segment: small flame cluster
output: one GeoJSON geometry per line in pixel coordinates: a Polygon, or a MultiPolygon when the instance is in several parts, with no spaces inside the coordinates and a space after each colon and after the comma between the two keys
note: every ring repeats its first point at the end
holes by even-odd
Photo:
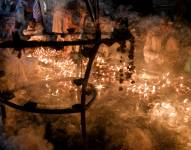
{"type": "MultiPolygon", "coordinates": [[[[37,58],[39,62],[40,70],[43,80],[47,81],[52,80],[59,80],[66,81],[71,80],[78,77],[83,77],[84,72],[87,64],[87,60],[81,60],[75,63],[71,55],[67,55],[63,52],[50,49],[51,48],[45,49],[41,47],[32,52],[31,56],[37,58]]],[[[191,91],[191,87],[184,85],[184,76],[175,77],[170,74],[170,72],[155,75],[148,73],[143,70],[140,74],[136,72],[133,78],[137,82],[133,84],[128,81],[122,83],[128,94],[131,93],[137,94],[142,98],[149,98],[149,96],[157,94],[159,90],[160,91],[167,88],[171,88],[175,90],[175,92],[180,93],[187,93],[191,91]]],[[[98,55],[95,60],[92,73],[90,78],[90,82],[91,82],[100,90],[111,85],[118,85],[119,80],[121,80],[120,73],[121,71],[125,71],[127,69],[127,65],[125,62],[121,63],[112,63],[108,61],[102,56],[98,55]]],[[[74,87],[69,87],[72,88],[74,87]]]]}
{"type": "MultiPolygon", "coordinates": [[[[115,93],[115,89],[119,95],[120,92],[118,87],[123,87],[123,91],[121,91],[122,96],[135,100],[138,105],[137,109],[141,109],[138,103],[144,102],[147,106],[146,114],[149,118],[151,123],[156,122],[166,127],[179,133],[187,130],[189,134],[191,131],[188,127],[191,122],[191,88],[189,82],[191,81],[183,74],[176,74],[169,72],[164,73],[158,72],[150,72],[147,70],[135,70],[135,72],[130,80],[125,80],[119,83],[121,70],[127,71],[127,62],[125,61],[112,60],[98,53],[95,59],[89,81],[94,85],[97,90],[98,94],[97,98],[101,98],[105,91],[112,89],[115,93]],[[133,79],[134,83],[131,82],[133,79]]],[[[76,78],[83,77],[87,64],[87,58],[77,57],[75,52],[69,54],[62,51],[57,51],[50,48],[45,48],[39,47],[26,57],[31,57],[38,60],[39,75],[40,77],[39,92],[36,87],[33,89],[37,99],[39,100],[38,103],[42,103],[51,107],[61,107],[70,106],[76,102],[79,102],[80,98],[80,89],[71,82],[76,78]]],[[[186,137],[186,144],[191,144],[191,140],[187,134],[186,137]]]]}

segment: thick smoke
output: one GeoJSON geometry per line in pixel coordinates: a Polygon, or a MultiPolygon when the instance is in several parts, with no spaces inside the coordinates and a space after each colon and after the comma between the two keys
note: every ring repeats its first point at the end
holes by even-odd
{"type": "Polygon", "coordinates": [[[53,148],[52,144],[48,143],[48,141],[44,139],[45,129],[43,126],[28,126],[28,127],[20,129],[15,136],[8,137],[13,144],[17,145],[19,150],[28,150],[26,149],[35,150],[52,150],[53,148]]]}
{"type": "MultiPolygon", "coordinates": [[[[116,79],[115,82],[105,82],[101,91],[98,87],[98,96],[95,102],[87,112],[87,124],[88,146],[90,150],[189,150],[191,147],[191,140],[190,136],[191,132],[190,126],[191,122],[191,103],[189,62],[187,62],[191,52],[190,49],[191,30],[187,25],[176,22],[171,22],[159,16],[153,16],[141,17],[136,13],[132,13],[121,5],[115,12],[120,17],[129,17],[129,27],[136,40],[135,61],[136,71],[133,77],[135,83],[131,84],[127,81],[121,85],[116,79]],[[146,43],[151,33],[151,40],[155,41],[155,47],[161,46],[161,51],[147,51],[146,43]],[[174,37],[170,44],[170,48],[164,44],[158,45],[162,39],[167,43],[169,36],[174,37]],[[119,86],[123,86],[123,90],[119,91],[119,86]],[[186,63],[189,68],[184,68],[186,63]],[[152,62],[150,65],[147,61],[152,62]]],[[[64,68],[64,64],[60,62],[62,57],[69,62],[71,61],[68,57],[56,55],[60,52],[54,52],[46,54],[42,49],[38,49],[38,53],[42,51],[43,57],[39,57],[33,52],[29,58],[24,56],[22,59],[18,59],[16,54],[8,53],[5,54],[5,64],[6,76],[2,80],[8,89],[16,89],[14,101],[24,104],[28,100],[39,102],[43,105],[47,102],[49,107],[54,107],[67,106],[73,103],[77,103],[76,87],[69,90],[69,86],[64,86],[60,76],[69,76],[68,72],[63,72],[62,68],[75,70],[76,67],[74,63],[67,64],[71,67],[64,68]],[[32,73],[33,69],[37,69],[35,79],[32,73]],[[21,79],[16,81],[15,75],[21,79]],[[16,64],[17,62],[17,68],[13,69],[16,64]],[[53,76],[45,76],[50,74],[53,76]]],[[[82,148],[82,140],[80,130],[80,119],[79,115],[57,116],[39,115],[20,112],[7,108],[7,118],[3,133],[0,137],[0,148],[7,150],[11,149],[16,150],[59,150],[61,149],[78,150],[82,148]]],[[[107,60],[108,67],[119,63],[117,57],[122,55],[116,52],[117,43],[110,47],[102,45],[97,61],[105,65],[104,62],[100,61],[100,57],[107,60]]],[[[112,18],[102,16],[101,21],[102,30],[106,32],[111,32],[114,24],[112,18]],[[109,21],[113,22],[108,25],[109,21]]],[[[100,80],[95,81],[91,78],[94,84],[99,85],[100,80]]],[[[103,74],[98,77],[102,78],[103,74]]],[[[67,83],[72,87],[71,83],[67,83]]]]}

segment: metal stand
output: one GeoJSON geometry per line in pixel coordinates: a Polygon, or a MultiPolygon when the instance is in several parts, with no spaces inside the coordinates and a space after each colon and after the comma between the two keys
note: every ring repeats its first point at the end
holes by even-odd
{"type": "MultiPolygon", "coordinates": [[[[85,73],[84,77],[79,79],[73,80],[76,85],[81,87],[81,101],[79,104],[75,104],[70,107],[71,108],[59,109],[42,109],[36,107],[36,105],[28,104],[26,104],[22,106],[9,101],[9,98],[5,98],[0,95],[0,103],[1,103],[0,107],[5,117],[6,115],[4,110],[5,106],[4,105],[11,107],[18,110],[35,113],[48,114],[63,114],[80,113],[81,117],[81,130],[83,141],[83,146],[84,150],[88,149],[87,143],[86,122],[86,110],[91,106],[94,101],[96,97],[97,93],[93,85],[90,85],[90,88],[88,88],[89,84],[90,83],[88,83],[92,67],[94,60],[99,48],[100,44],[104,43],[108,45],[112,45],[115,42],[119,42],[119,40],[118,36],[113,36],[112,38],[108,39],[101,39],[101,33],[99,21],[99,1],[97,0],[84,0],[86,4],[86,6],[90,14],[89,14],[91,18],[95,28],[94,38],[90,40],[89,39],[85,40],[67,41],[59,42],[51,41],[47,42],[25,41],[16,36],[14,40],[12,41],[8,41],[1,43],[0,42],[0,47],[3,48],[13,48],[19,52],[24,48],[31,47],[29,48],[42,46],[49,47],[60,47],[78,45],[92,45],[92,48],[84,51],[82,49],[82,55],[84,55],[89,58],[89,59],[85,73]],[[87,95],[91,95],[92,96],[90,100],[87,100],[87,95]]],[[[130,36],[124,36],[120,37],[120,41],[124,41],[129,40],[131,43],[131,47],[129,51],[129,58],[131,58],[132,60],[134,48],[134,39],[132,35],[130,33],[130,36]]],[[[130,65],[133,65],[132,61],[130,65]]],[[[124,33],[119,33],[122,34],[124,33]]]]}

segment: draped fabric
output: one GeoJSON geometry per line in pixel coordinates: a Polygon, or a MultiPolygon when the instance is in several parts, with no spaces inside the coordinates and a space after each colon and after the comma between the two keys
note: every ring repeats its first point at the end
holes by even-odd
{"type": "Polygon", "coordinates": [[[23,24],[24,26],[25,22],[25,18],[24,14],[25,8],[27,4],[28,3],[24,0],[20,0],[17,2],[16,9],[16,21],[23,24]]]}
{"type": "Polygon", "coordinates": [[[67,29],[71,28],[75,28],[76,30],[77,26],[75,26],[72,19],[72,14],[68,11],[60,8],[56,8],[55,6],[53,17],[53,21],[52,32],[61,33],[66,32],[64,33],[68,32],[67,29]]]}
{"type": "Polygon", "coordinates": [[[36,21],[40,21],[42,18],[41,6],[40,5],[39,0],[35,0],[33,7],[33,17],[36,21]]]}
{"type": "Polygon", "coordinates": [[[53,21],[52,32],[61,33],[65,32],[64,31],[63,25],[64,23],[64,14],[62,9],[57,6],[54,8],[53,15],[53,21]]]}

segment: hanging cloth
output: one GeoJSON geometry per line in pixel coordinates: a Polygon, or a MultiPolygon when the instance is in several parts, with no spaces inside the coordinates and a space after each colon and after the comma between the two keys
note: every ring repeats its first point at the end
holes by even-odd
{"type": "Polygon", "coordinates": [[[40,5],[39,0],[35,0],[33,7],[33,18],[36,19],[34,20],[38,22],[39,21],[42,19],[42,14],[40,5]]]}

